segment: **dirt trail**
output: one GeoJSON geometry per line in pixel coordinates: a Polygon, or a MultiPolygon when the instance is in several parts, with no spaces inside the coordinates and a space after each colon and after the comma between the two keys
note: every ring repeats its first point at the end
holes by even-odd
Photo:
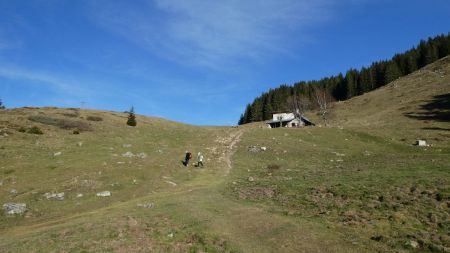
{"type": "Polygon", "coordinates": [[[220,138],[216,139],[216,142],[220,143],[225,149],[221,151],[221,154],[219,158],[219,161],[225,163],[224,174],[225,176],[229,174],[232,167],[232,155],[234,154],[236,145],[239,143],[243,134],[243,130],[238,130],[233,132],[228,136],[224,138],[220,138]]]}

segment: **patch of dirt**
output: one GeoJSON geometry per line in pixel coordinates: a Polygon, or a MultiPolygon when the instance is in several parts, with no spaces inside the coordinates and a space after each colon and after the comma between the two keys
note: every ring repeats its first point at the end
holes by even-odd
{"type": "Polygon", "coordinates": [[[228,175],[229,174],[232,167],[232,163],[231,158],[235,151],[234,149],[239,142],[243,133],[242,129],[231,133],[229,136],[225,137],[217,137],[216,142],[220,144],[220,147],[219,147],[213,150],[217,152],[220,154],[219,159],[218,157],[219,161],[225,163],[225,168],[224,175],[228,175]]]}

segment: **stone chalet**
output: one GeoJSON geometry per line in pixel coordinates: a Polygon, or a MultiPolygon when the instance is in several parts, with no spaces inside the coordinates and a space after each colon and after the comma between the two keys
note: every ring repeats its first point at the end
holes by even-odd
{"type": "Polygon", "coordinates": [[[270,128],[286,127],[290,128],[297,127],[310,126],[314,126],[315,124],[305,117],[304,116],[296,117],[294,113],[275,113],[277,114],[273,114],[273,116],[272,120],[266,122],[267,126],[270,128]]]}

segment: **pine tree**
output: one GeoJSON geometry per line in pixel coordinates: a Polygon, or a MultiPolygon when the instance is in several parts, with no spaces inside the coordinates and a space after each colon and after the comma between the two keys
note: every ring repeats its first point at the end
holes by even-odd
{"type": "Polygon", "coordinates": [[[263,111],[261,98],[256,98],[252,105],[251,114],[251,122],[255,122],[263,120],[262,119],[262,111],[263,111]]]}
{"type": "Polygon", "coordinates": [[[244,116],[243,124],[250,123],[251,121],[252,116],[251,114],[252,108],[250,104],[248,104],[245,111],[244,116]]]}
{"type": "Polygon", "coordinates": [[[266,100],[263,106],[263,118],[264,116],[263,120],[267,120],[271,119],[273,114],[273,110],[270,100],[266,100]]]}
{"type": "Polygon", "coordinates": [[[133,126],[133,127],[137,125],[137,123],[134,111],[134,108],[133,105],[128,113],[128,116],[127,125],[132,126],[133,126]]]}
{"type": "Polygon", "coordinates": [[[5,107],[1,99],[0,100],[0,109],[5,109],[5,107]]]}
{"type": "Polygon", "coordinates": [[[359,89],[358,80],[358,71],[353,69],[349,69],[351,70],[347,71],[345,78],[347,86],[347,91],[346,98],[348,99],[359,94],[359,92],[358,87],[359,89]]]}
{"type": "Polygon", "coordinates": [[[241,114],[240,119],[239,117],[238,125],[241,125],[245,123],[244,121],[245,117],[244,119],[244,114],[241,114]]]}
{"type": "Polygon", "coordinates": [[[401,76],[401,72],[397,64],[393,61],[392,61],[387,65],[385,75],[385,84],[387,84],[397,79],[401,76]]]}

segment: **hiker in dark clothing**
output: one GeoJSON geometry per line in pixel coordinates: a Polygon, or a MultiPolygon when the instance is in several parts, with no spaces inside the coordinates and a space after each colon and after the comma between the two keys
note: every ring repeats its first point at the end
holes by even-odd
{"type": "Polygon", "coordinates": [[[184,165],[187,166],[188,166],[189,162],[189,161],[192,157],[192,154],[190,152],[186,151],[184,165]]]}

